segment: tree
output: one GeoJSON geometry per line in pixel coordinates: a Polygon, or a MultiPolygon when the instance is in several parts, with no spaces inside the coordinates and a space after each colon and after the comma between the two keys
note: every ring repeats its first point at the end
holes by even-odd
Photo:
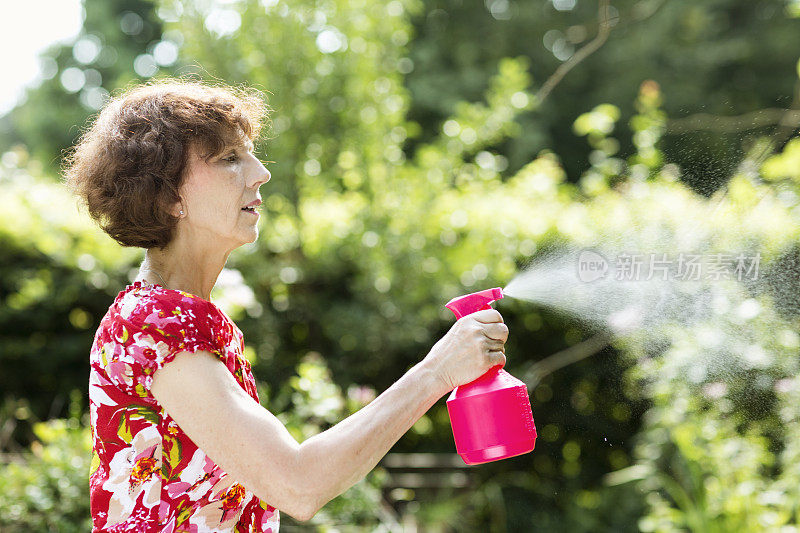
{"type": "Polygon", "coordinates": [[[60,166],[62,153],[74,143],[87,119],[107,101],[110,92],[135,80],[145,79],[174,64],[177,54],[177,46],[168,37],[162,38],[161,20],[157,16],[152,2],[145,0],[83,0],[85,17],[82,30],[72,43],[64,45],[56,45],[44,52],[41,58],[43,80],[38,86],[26,90],[22,100],[14,109],[0,119],[0,147],[6,149],[20,143],[55,176],[60,166]]]}
{"type": "MultiPolygon", "coordinates": [[[[618,105],[596,94],[569,114],[570,143],[552,143],[511,165],[507,142],[522,142],[520,120],[544,120],[562,94],[588,63],[577,65],[542,104],[531,58],[499,60],[476,97],[453,104],[432,127],[408,118],[414,102],[402,82],[409,69],[410,15],[420,18],[422,6],[414,3],[305,0],[288,4],[252,0],[218,6],[163,0],[157,10],[171,39],[182,43],[180,62],[205,77],[252,84],[264,89],[274,111],[271,137],[258,145],[273,158],[271,182],[262,189],[266,207],[258,243],[233,254],[216,299],[238,321],[267,406],[287,416],[295,410],[313,417],[313,425],[292,428],[299,437],[333,422],[343,411],[307,405],[316,394],[342,403],[341,391],[365,383],[381,390],[421,357],[453,321],[442,305],[453,296],[506,283],[524,266],[570,247],[624,244],[634,250],[676,252],[688,246],[703,253],[759,252],[763,268],[776,272],[795,249],[798,235],[794,140],[783,147],[758,138],[774,155],[763,164],[762,151],[750,150],[724,187],[709,199],[690,190],[667,150],[671,115],[663,107],[681,92],[650,80],[624,87],[631,100],[618,105]],[[571,146],[593,155],[586,164],[571,156],[571,146]]],[[[533,454],[471,470],[474,489],[468,495],[425,502],[419,513],[433,524],[459,529],[528,531],[533,527],[579,531],[667,530],[718,521],[735,527],[750,523],[741,506],[751,505],[760,523],[781,525],[792,519],[795,481],[793,432],[781,429],[798,415],[792,376],[797,373],[797,314],[766,287],[719,284],[678,301],[717,302],[705,316],[670,314],[651,326],[601,343],[604,328],[543,305],[503,300],[499,306],[511,328],[508,370],[537,384],[531,391],[540,438],[533,454]],[[543,377],[541,361],[552,353],[561,362],[572,347],[580,361],[543,377]],[[747,491],[748,485],[783,494],[772,502],[747,491]],[[686,495],[705,497],[706,506],[686,506],[686,495]],[[723,473],[719,456],[738,463],[723,473]]],[[[38,313],[52,318],[38,333],[52,335],[69,320],[76,302],[90,316],[80,324],[95,324],[138,256],[123,252],[73,216],[63,191],[25,161],[21,150],[3,158],[0,180],[12,193],[0,213],[0,234],[10,257],[27,259],[8,263],[0,316],[2,364],[21,376],[36,368],[33,357],[51,355],[23,337],[38,313]],[[8,362],[22,346],[32,356],[8,362]],[[58,273],[54,286],[40,270],[58,273]],[[106,274],[106,286],[93,285],[106,274]]],[[[446,412],[440,403],[398,445],[397,450],[453,452],[446,412]]],[[[91,325],[61,355],[78,369],[91,341],[91,325]]],[[[628,50],[647,36],[619,33],[625,18],[620,14],[618,50],[628,50]]],[[[596,84],[612,88],[609,72],[621,77],[633,74],[598,69],[596,84]]],[[[599,299],[594,307],[607,309],[613,302],[599,299]]],[[[355,514],[370,517],[369,502],[355,514]]],[[[17,394],[49,394],[41,388],[17,394]]]]}

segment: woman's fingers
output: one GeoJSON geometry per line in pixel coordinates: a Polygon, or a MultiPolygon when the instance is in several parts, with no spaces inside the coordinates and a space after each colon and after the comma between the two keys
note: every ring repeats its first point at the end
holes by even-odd
{"type": "Polygon", "coordinates": [[[489,351],[499,351],[504,348],[505,340],[501,339],[497,339],[486,337],[484,339],[484,346],[488,348],[489,351]]]}
{"type": "Polygon", "coordinates": [[[492,323],[502,323],[503,321],[501,314],[497,310],[493,309],[485,309],[473,313],[469,315],[479,322],[487,324],[492,323]]]}
{"type": "Polygon", "coordinates": [[[483,331],[484,335],[490,339],[504,342],[507,340],[509,333],[508,327],[504,323],[500,322],[501,323],[493,323],[487,324],[483,327],[483,331]]]}
{"type": "Polygon", "coordinates": [[[441,381],[451,388],[472,381],[493,367],[505,365],[505,345],[509,332],[499,312],[493,309],[485,309],[461,318],[453,326],[448,333],[438,341],[426,358],[435,370],[441,381]]]}
{"type": "Polygon", "coordinates": [[[506,362],[506,357],[503,351],[489,351],[488,357],[490,362],[490,366],[494,367],[495,366],[500,365],[504,366],[506,362]]]}

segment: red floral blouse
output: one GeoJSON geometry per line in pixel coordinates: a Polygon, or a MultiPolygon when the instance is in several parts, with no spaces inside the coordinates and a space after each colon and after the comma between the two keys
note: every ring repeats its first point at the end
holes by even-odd
{"type": "Polygon", "coordinates": [[[243,335],[233,322],[214,304],[191,294],[137,282],[120,292],[98,328],[90,354],[89,400],[93,442],[93,454],[90,478],[90,492],[93,532],[264,532],[277,533],[280,513],[230,477],[197,447],[153,397],[150,391],[153,373],[182,352],[209,351],[220,359],[247,393],[258,402],[256,386],[249,364],[243,357],[243,335]]]}

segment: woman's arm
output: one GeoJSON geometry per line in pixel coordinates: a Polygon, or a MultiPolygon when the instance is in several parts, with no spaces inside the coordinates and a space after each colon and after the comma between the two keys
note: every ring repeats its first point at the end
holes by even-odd
{"type": "Polygon", "coordinates": [[[313,436],[302,443],[300,450],[300,463],[308,467],[310,472],[318,473],[321,477],[314,481],[311,516],[329,501],[344,492],[370,472],[391,448],[438,399],[448,391],[429,368],[422,362],[416,365],[368,405],[322,433],[313,436]]]}
{"type": "Polygon", "coordinates": [[[404,433],[444,394],[455,386],[475,379],[492,366],[504,362],[503,348],[508,332],[498,312],[486,310],[460,319],[423,360],[368,405],[338,424],[299,445],[277,418],[247,395],[220,361],[207,352],[183,353],[155,373],[151,391],[156,399],[194,442],[225,471],[268,503],[300,520],[308,520],[328,501],[345,491],[370,471],[404,433]]]}

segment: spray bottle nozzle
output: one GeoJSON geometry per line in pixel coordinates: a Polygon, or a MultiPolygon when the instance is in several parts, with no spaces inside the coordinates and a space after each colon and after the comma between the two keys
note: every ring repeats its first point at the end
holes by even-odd
{"type": "Polygon", "coordinates": [[[445,306],[453,312],[457,319],[483,309],[491,309],[489,304],[496,300],[502,299],[504,295],[501,288],[493,288],[453,298],[445,306]]]}

